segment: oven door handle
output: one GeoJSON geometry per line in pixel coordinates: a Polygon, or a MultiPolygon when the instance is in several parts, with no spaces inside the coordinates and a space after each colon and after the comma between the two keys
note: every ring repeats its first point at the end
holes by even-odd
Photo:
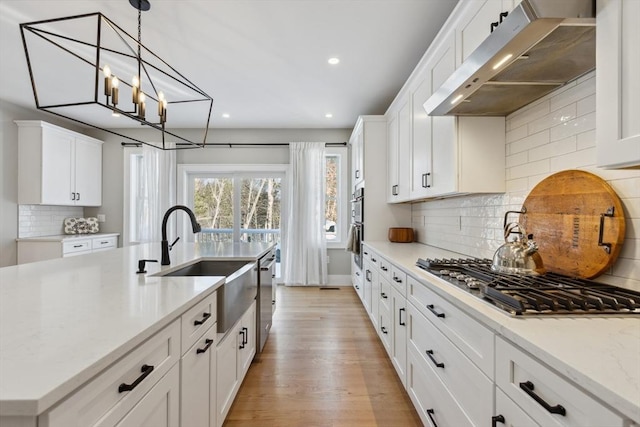
{"type": "Polygon", "coordinates": [[[267,271],[271,269],[276,262],[276,260],[275,256],[271,258],[266,261],[269,261],[267,265],[263,266],[260,267],[260,270],[263,271],[267,271]]]}

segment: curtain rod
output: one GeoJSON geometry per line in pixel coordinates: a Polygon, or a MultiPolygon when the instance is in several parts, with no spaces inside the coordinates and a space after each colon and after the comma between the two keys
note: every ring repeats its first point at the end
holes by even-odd
{"type": "MultiPolygon", "coordinates": [[[[226,143],[206,143],[204,147],[223,148],[232,148],[233,146],[242,147],[265,147],[284,146],[288,146],[291,144],[289,143],[226,143]]],[[[327,146],[334,147],[339,146],[347,146],[347,142],[329,142],[324,144],[327,146]]],[[[122,147],[140,147],[143,145],[141,143],[137,143],[121,142],[122,147]]],[[[176,146],[193,146],[193,144],[185,143],[176,143],[176,146]]]]}

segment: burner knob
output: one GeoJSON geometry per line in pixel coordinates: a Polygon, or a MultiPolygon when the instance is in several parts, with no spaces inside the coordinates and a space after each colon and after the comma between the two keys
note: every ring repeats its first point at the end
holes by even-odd
{"type": "Polygon", "coordinates": [[[473,289],[478,289],[479,287],[479,283],[477,280],[473,279],[469,280],[466,280],[466,284],[468,288],[473,289]]]}
{"type": "Polygon", "coordinates": [[[470,276],[468,276],[464,274],[458,274],[455,278],[460,281],[464,281],[465,279],[469,277],[470,276]]]}
{"type": "Polygon", "coordinates": [[[443,275],[447,275],[451,272],[450,271],[446,269],[443,269],[439,271],[439,274],[443,275]]]}
{"type": "Polygon", "coordinates": [[[450,272],[449,275],[451,277],[456,278],[459,274],[460,273],[454,272],[450,272]]]}

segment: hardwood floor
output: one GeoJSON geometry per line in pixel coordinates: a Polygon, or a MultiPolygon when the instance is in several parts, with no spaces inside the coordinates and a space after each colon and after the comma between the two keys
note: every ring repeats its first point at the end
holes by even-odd
{"type": "Polygon", "coordinates": [[[262,354],[252,364],[226,419],[225,426],[412,426],[422,426],[421,422],[392,365],[353,287],[341,287],[335,290],[312,287],[285,287],[279,286],[277,308],[271,332],[262,354]]]}

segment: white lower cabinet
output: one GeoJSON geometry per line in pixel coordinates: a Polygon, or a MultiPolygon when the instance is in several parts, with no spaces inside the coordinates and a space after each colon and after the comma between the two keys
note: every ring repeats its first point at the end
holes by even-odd
{"type": "Polygon", "coordinates": [[[457,404],[474,426],[484,426],[493,414],[493,379],[489,378],[470,360],[420,312],[410,303],[408,309],[408,344],[423,360],[415,359],[414,363],[421,363],[435,375],[455,399],[457,404]]]}
{"type": "Polygon", "coordinates": [[[118,245],[118,233],[104,233],[99,235],[92,235],[49,237],[19,239],[17,242],[17,263],[21,264],[51,259],[68,257],[116,249],[118,245]]]}
{"type": "Polygon", "coordinates": [[[407,305],[406,298],[397,289],[392,286],[391,293],[391,320],[392,324],[391,328],[392,334],[392,338],[390,354],[393,365],[403,385],[406,387],[407,371],[407,313],[406,309],[407,305]]]}
{"type": "Polygon", "coordinates": [[[216,342],[217,332],[216,321],[216,293],[201,302],[185,313],[182,317],[182,345],[183,353],[180,363],[181,372],[180,383],[181,396],[180,415],[180,425],[186,427],[190,426],[217,427],[216,390],[216,371],[217,367],[216,342]]]}
{"type": "Polygon", "coordinates": [[[500,388],[496,387],[496,415],[492,417],[492,427],[541,427],[530,417],[505,394],[500,388]]]}
{"type": "Polygon", "coordinates": [[[408,349],[407,391],[424,425],[434,427],[466,427],[474,425],[464,412],[460,408],[453,397],[430,367],[425,364],[422,358],[412,346],[408,349]]]}
{"type": "MultiPolygon", "coordinates": [[[[123,419],[114,426],[119,427],[172,427],[178,425],[179,415],[179,390],[180,374],[178,366],[174,366],[136,405],[123,419]]],[[[108,422],[99,425],[109,426],[114,424],[108,422]]]]}
{"type": "Polygon", "coordinates": [[[38,420],[38,427],[79,427],[98,426],[103,427],[125,425],[176,425],[179,421],[179,391],[180,387],[178,361],[180,357],[180,320],[178,319],[133,350],[86,385],[79,389],[51,410],[40,416],[38,420]],[[161,420],[154,418],[157,424],[151,424],[148,416],[161,416],[165,417],[161,420]],[[160,414],[150,414],[161,406],[167,409],[160,414]],[[133,424],[145,420],[149,424],[133,424]]]}
{"type": "Polygon", "coordinates": [[[217,382],[216,407],[217,425],[221,426],[225,419],[255,354],[256,305],[255,301],[240,320],[228,331],[226,335],[219,343],[216,349],[217,357],[217,382]]]}
{"type": "Polygon", "coordinates": [[[572,384],[515,346],[500,337],[496,339],[496,384],[501,390],[530,416],[532,420],[543,426],[584,427],[621,427],[625,425],[625,420],[572,384]]]}

